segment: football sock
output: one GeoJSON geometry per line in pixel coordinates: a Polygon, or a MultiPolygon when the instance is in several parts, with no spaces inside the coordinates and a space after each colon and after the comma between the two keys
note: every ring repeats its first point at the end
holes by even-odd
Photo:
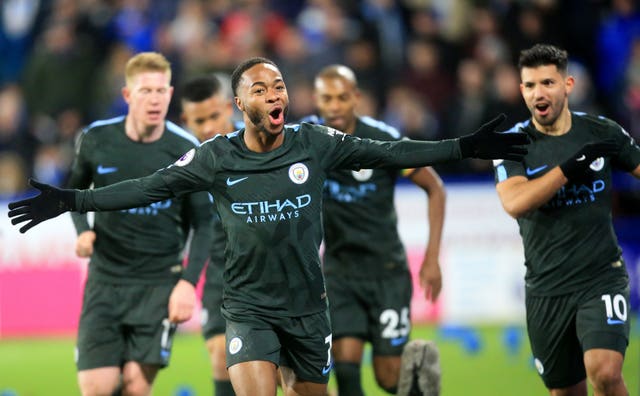
{"type": "Polygon", "coordinates": [[[214,378],[213,382],[214,386],[214,396],[235,396],[235,392],[234,391],[231,383],[230,380],[215,380],[214,378]]]}
{"type": "Polygon", "coordinates": [[[338,393],[343,395],[356,396],[364,396],[360,381],[360,366],[358,363],[342,362],[335,362],[334,369],[338,387],[338,393]]]}

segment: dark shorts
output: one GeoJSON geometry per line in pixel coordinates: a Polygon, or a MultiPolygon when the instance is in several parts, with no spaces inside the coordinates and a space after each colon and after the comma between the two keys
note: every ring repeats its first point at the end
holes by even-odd
{"type": "Polygon", "coordinates": [[[84,291],[83,304],[77,335],[76,362],[78,371],[102,367],[122,366],[125,362],[134,361],[144,364],[166,367],[169,363],[173,337],[177,326],[168,321],[168,300],[174,286],[173,284],[159,285],[120,285],[88,281],[84,291]]]}
{"type": "Polygon", "coordinates": [[[273,362],[277,366],[283,366],[292,369],[299,380],[324,384],[328,383],[333,362],[330,353],[332,342],[330,320],[327,312],[323,312],[300,317],[271,317],[250,313],[242,315],[235,315],[225,312],[225,318],[227,323],[226,336],[226,348],[227,368],[242,362],[261,360],[273,362]]]}
{"type": "Polygon", "coordinates": [[[547,388],[564,388],[575,384],[587,378],[582,355],[589,349],[599,348],[617,351],[624,355],[628,344],[630,328],[629,315],[629,286],[627,278],[616,281],[603,282],[586,290],[566,295],[546,297],[526,295],[527,325],[530,343],[535,360],[535,365],[547,388]]]}
{"type": "Polygon", "coordinates": [[[412,283],[410,273],[404,272],[377,279],[347,278],[342,276],[327,274],[326,279],[327,293],[329,300],[334,339],[345,337],[355,337],[371,343],[373,354],[377,356],[400,356],[405,344],[408,342],[411,328],[410,317],[410,306],[412,294],[412,283]]]}
{"type": "MultiPolygon", "coordinates": [[[[223,287],[222,278],[213,280],[208,277],[204,286],[202,298],[202,309],[200,315],[200,321],[202,334],[205,340],[209,339],[217,335],[224,335],[226,324],[221,312],[223,287]]],[[[209,271],[210,267],[206,270],[209,271]]]]}

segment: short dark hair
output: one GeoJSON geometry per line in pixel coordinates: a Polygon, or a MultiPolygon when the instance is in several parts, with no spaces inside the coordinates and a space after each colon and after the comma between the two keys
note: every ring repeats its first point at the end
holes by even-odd
{"type": "Polygon", "coordinates": [[[233,72],[231,76],[231,84],[234,97],[237,96],[237,88],[243,73],[247,70],[258,64],[269,64],[279,68],[274,62],[266,58],[262,57],[252,57],[238,65],[233,72]]]}
{"type": "Polygon", "coordinates": [[[182,100],[190,102],[201,102],[217,94],[222,91],[222,85],[219,79],[213,75],[206,75],[196,76],[186,81],[183,85],[181,91],[181,96],[182,100]]]}
{"type": "Polygon", "coordinates": [[[560,72],[566,73],[568,66],[568,56],[567,51],[561,49],[555,46],[547,44],[537,44],[529,49],[523,50],[520,53],[518,64],[518,69],[521,70],[525,67],[529,68],[533,68],[546,65],[555,65],[560,72]]]}

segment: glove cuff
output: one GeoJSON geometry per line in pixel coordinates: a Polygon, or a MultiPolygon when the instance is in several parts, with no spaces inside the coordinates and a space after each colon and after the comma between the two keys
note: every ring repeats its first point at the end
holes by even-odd
{"type": "Polygon", "coordinates": [[[465,136],[458,138],[459,142],[460,150],[462,158],[469,158],[474,156],[475,152],[475,144],[472,135],[467,135],[469,136],[465,136]]]}
{"type": "Polygon", "coordinates": [[[579,171],[577,168],[577,164],[575,160],[575,159],[572,158],[560,164],[559,167],[567,179],[574,179],[576,175],[579,171]]]}

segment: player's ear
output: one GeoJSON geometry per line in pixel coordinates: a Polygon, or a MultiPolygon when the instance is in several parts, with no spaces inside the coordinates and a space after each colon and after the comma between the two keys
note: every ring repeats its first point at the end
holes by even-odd
{"type": "Polygon", "coordinates": [[[131,92],[128,86],[124,86],[121,90],[121,92],[122,96],[126,103],[129,103],[130,101],[131,92]]]}
{"type": "Polygon", "coordinates": [[[244,108],[242,100],[237,96],[233,98],[234,99],[236,106],[239,110],[243,112],[244,110],[244,108]]]}

